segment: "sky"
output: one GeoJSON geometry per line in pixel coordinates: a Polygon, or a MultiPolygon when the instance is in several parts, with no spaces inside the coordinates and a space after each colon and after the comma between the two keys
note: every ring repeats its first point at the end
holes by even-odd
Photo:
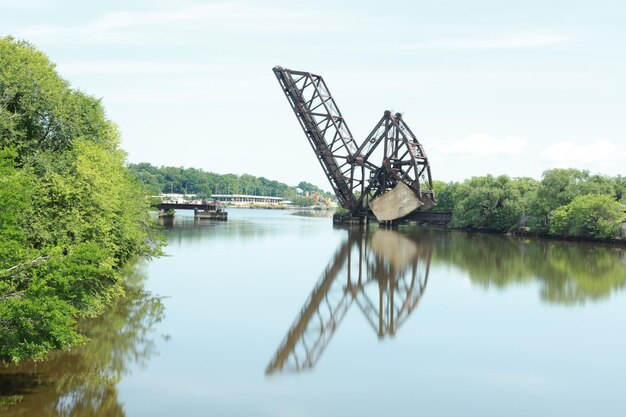
{"type": "Polygon", "coordinates": [[[277,65],[323,76],[358,144],[362,142],[387,109],[401,113],[426,150],[434,179],[448,181],[489,174],[540,178],[544,170],[556,167],[573,167],[611,175],[626,175],[626,1],[506,1],[502,0],[432,1],[225,1],[151,0],[91,2],[80,1],[0,0],[0,34],[30,41],[56,63],[58,72],[76,88],[102,99],[109,118],[119,125],[129,161],[198,168],[219,173],[253,174],[294,185],[303,180],[331,189],[271,69],[277,65]]]}

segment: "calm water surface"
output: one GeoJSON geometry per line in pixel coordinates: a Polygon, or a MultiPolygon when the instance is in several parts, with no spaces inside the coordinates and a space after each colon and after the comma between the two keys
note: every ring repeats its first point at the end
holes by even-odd
{"type": "Polygon", "coordinates": [[[229,210],[229,222],[217,223],[180,216],[166,226],[169,256],[137,266],[129,275],[129,297],[101,318],[82,323],[92,342],[73,351],[54,354],[46,361],[10,367],[0,371],[0,397],[22,401],[0,412],[8,416],[385,416],[456,416],[461,415],[506,416],[622,416],[626,414],[623,386],[626,369],[626,252],[623,248],[580,243],[539,241],[415,228],[360,231],[334,227],[328,218],[298,216],[285,211],[229,210]]]}

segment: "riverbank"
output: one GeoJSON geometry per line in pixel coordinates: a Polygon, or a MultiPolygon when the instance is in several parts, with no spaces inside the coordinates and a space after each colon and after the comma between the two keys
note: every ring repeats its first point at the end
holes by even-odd
{"type": "MultiPolygon", "coordinates": [[[[621,236],[613,238],[601,238],[570,236],[564,236],[552,235],[544,233],[536,233],[521,230],[506,232],[474,229],[470,228],[456,228],[449,225],[444,225],[436,223],[420,223],[413,221],[402,222],[403,225],[410,226],[419,226],[432,227],[450,230],[454,230],[469,233],[480,233],[492,235],[498,235],[522,237],[527,237],[541,239],[560,241],[583,242],[609,243],[621,245],[626,244],[626,238],[621,236]]],[[[626,223],[622,223],[621,230],[626,231],[626,223]]]]}
{"type": "Polygon", "coordinates": [[[0,117],[0,261],[0,361],[13,362],[41,358],[52,350],[65,350],[89,339],[78,327],[78,320],[102,314],[125,294],[124,267],[138,257],[160,255],[162,242],[152,222],[144,188],[130,174],[125,165],[125,153],[119,148],[120,134],[114,123],[107,118],[100,100],[74,88],[57,74],[54,64],[32,45],[9,38],[0,38],[0,112],[10,108],[10,117],[0,117]]]}

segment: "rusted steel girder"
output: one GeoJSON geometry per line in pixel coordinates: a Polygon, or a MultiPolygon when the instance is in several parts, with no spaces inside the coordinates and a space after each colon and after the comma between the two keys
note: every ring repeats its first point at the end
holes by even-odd
{"type": "Polygon", "coordinates": [[[353,156],[359,147],[353,137],[326,85],[322,77],[308,72],[293,71],[276,66],[273,70],[325,173],[338,199],[343,206],[351,208],[356,207],[356,200],[354,194],[353,156]]]}
{"type": "Polygon", "coordinates": [[[401,182],[407,185],[415,194],[422,204],[418,209],[427,210],[434,206],[435,202],[430,166],[424,148],[402,118],[400,113],[393,114],[389,111],[385,111],[382,118],[359,148],[357,154],[365,161],[381,161],[380,168],[373,173],[367,185],[357,201],[357,205],[367,205],[367,199],[374,200],[401,182]]]}
{"type": "Polygon", "coordinates": [[[294,71],[277,66],[273,70],[339,201],[354,216],[362,216],[367,213],[370,202],[402,182],[413,192],[419,201],[413,207],[419,206],[419,210],[426,210],[435,205],[430,168],[423,147],[398,113],[385,112],[382,118],[362,144],[358,146],[321,76],[301,71],[294,71]]]}

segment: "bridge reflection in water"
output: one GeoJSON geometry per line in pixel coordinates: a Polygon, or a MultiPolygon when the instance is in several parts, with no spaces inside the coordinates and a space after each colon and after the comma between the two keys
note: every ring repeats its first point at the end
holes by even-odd
{"type": "Polygon", "coordinates": [[[395,335],[398,329],[414,311],[423,295],[426,287],[432,255],[432,247],[428,241],[420,240],[418,236],[405,234],[394,230],[379,229],[372,233],[362,229],[350,229],[346,240],[340,246],[328,265],[266,369],[267,375],[283,372],[300,372],[314,367],[347,313],[353,305],[361,312],[379,339],[395,335]]]}

